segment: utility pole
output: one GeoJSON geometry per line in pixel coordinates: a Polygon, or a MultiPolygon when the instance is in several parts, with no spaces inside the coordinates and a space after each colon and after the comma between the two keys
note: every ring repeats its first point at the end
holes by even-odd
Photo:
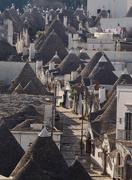
{"type": "Polygon", "coordinates": [[[55,80],[54,82],[54,95],[53,99],[52,112],[52,122],[51,133],[51,137],[53,140],[53,134],[54,124],[56,113],[56,92],[57,88],[55,80]]]}
{"type": "Polygon", "coordinates": [[[107,161],[108,151],[106,147],[103,148],[104,160],[104,166],[102,175],[106,175],[107,174],[106,167],[107,161]]]}
{"type": "Polygon", "coordinates": [[[84,147],[83,142],[83,109],[84,111],[83,106],[83,102],[84,98],[83,93],[83,78],[82,81],[81,86],[82,100],[82,122],[81,135],[81,156],[83,152],[83,145],[84,147]]]}

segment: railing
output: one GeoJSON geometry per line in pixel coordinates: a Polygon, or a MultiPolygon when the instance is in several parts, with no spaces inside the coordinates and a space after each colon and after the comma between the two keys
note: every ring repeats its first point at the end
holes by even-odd
{"type": "Polygon", "coordinates": [[[117,140],[125,140],[132,141],[132,130],[118,130],[117,133],[117,140]]]}

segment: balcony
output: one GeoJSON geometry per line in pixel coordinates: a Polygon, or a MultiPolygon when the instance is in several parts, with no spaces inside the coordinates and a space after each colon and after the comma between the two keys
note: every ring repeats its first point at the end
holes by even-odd
{"type": "Polygon", "coordinates": [[[118,130],[117,133],[117,140],[126,141],[132,141],[132,130],[118,130]]]}

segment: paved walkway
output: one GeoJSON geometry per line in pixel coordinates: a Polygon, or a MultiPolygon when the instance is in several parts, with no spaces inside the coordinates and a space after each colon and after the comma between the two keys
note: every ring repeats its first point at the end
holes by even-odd
{"type": "MultiPolygon", "coordinates": [[[[87,171],[92,178],[94,180],[108,180],[112,179],[108,176],[102,176],[101,174],[102,170],[95,164],[91,161],[91,159],[89,155],[85,153],[85,151],[84,149],[82,156],[80,150],[79,142],[81,139],[82,121],[82,120],[79,120],[80,115],[73,114],[71,111],[71,110],[60,107],[57,107],[57,111],[59,112],[61,119],[61,120],[63,123],[63,135],[61,141],[61,152],[66,161],[68,165],[69,166],[75,159],[77,155],[75,154],[79,154],[78,157],[80,161],[87,171]]],[[[87,120],[83,120],[83,134],[85,133],[85,130],[87,126],[87,120]]]]}

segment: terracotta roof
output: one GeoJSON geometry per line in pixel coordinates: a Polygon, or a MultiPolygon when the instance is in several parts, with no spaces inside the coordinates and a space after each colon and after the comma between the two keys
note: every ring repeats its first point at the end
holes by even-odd
{"type": "Polygon", "coordinates": [[[63,171],[68,167],[64,159],[55,143],[51,138],[52,137],[38,137],[34,142],[29,148],[28,150],[19,162],[14,170],[11,175],[13,176],[27,163],[31,156],[33,156],[34,159],[44,171],[45,171],[57,174],[63,171]]]}
{"type": "Polygon", "coordinates": [[[114,68],[110,61],[106,55],[107,54],[105,54],[103,52],[99,51],[91,58],[91,59],[85,67],[81,73],[81,75],[84,79],[84,77],[88,77],[90,73],[91,73],[93,69],[96,65],[102,56],[102,53],[104,54],[104,57],[107,59],[110,64],[111,67],[112,65],[113,69],[114,72],[115,69],[114,68]]]}
{"type": "Polygon", "coordinates": [[[25,94],[25,92],[23,88],[20,83],[19,83],[17,87],[16,87],[12,93],[13,94],[25,94]]]}
{"type": "Polygon", "coordinates": [[[111,64],[106,60],[106,62],[101,62],[99,61],[94,68],[90,74],[89,77],[91,83],[94,84],[97,82],[100,84],[113,85],[117,79],[117,77],[112,71],[113,67],[109,65],[111,64]]]}
{"type": "Polygon", "coordinates": [[[107,95],[108,97],[109,98],[110,98],[112,94],[113,94],[116,89],[117,85],[123,82],[124,80],[126,83],[127,84],[132,84],[132,79],[130,75],[128,74],[122,74],[117,80],[109,91],[107,95]]]}
{"type": "Polygon", "coordinates": [[[8,129],[4,123],[1,123],[0,126],[0,174],[1,174],[7,177],[9,176],[19,161],[23,155],[24,154],[24,150],[22,149],[20,145],[12,134],[8,129]]]}
{"type": "Polygon", "coordinates": [[[132,17],[132,6],[131,6],[124,17],[132,17]]]}
{"type": "Polygon", "coordinates": [[[16,49],[7,42],[3,40],[0,40],[0,61],[6,61],[11,60],[16,61],[14,60],[18,61],[21,61],[20,56],[17,54],[16,49]],[[11,56],[15,57],[15,59],[11,59],[10,60],[11,56]]]}
{"type": "Polygon", "coordinates": [[[21,84],[23,88],[24,88],[31,80],[36,88],[37,86],[38,92],[38,93],[43,95],[47,92],[44,86],[41,82],[37,77],[35,73],[28,62],[24,65],[24,66],[20,72],[16,77],[11,83],[9,88],[9,92],[12,93],[14,89],[18,86],[19,82],[21,84]]]}
{"type": "Polygon", "coordinates": [[[88,174],[86,170],[79,161],[80,160],[75,160],[65,171],[62,177],[61,176],[62,180],[69,180],[67,179],[72,180],[83,180],[81,179],[86,180],[92,180],[92,179],[89,174],[88,174]]]}
{"type": "Polygon", "coordinates": [[[69,53],[64,59],[58,67],[57,69],[58,73],[56,74],[62,74],[62,75],[66,74],[70,74],[72,70],[73,71],[76,71],[78,68],[80,64],[83,70],[84,66],[83,62],[77,57],[77,56],[72,49],[69,53]]]}
{"type": "Polygon", "coordinates": [[[47,174],[43,171],[39,165],[40,164],[37,164],[33,158],[32,156],[28,161],[15,175],[12,180],[50,180],[50,179],[47,174]]]}
{"type": "Polygon", "coordinates": [[[76,17],[74,13],[72,11],[68,10],[67,11],[66,9],[61,12],[63,13],[59,13],[59,17],[62,23],[63,21],[63,17],[66,16],[68,17],[68,25],[70,22],[71,27],[72,25],[77,31],[79,27],[79,22],[76,17]]]}
{"type": "Polygon", "coordinates": [[[116,107],[117,99],[115,96],[114,98],[110,104],[101,116],[98,116],[95,120],[91,122],[91,126],[93,130],[94,137],[99,137],[100,135],[109,134],[115,131],[116,129],[116,107]],[[106,125],[107,123],[107,127],[106,125]]]}
{"type": "Polygon", "coordinates": [[[66,29],[66,28],[63,24],[59,19],[57,16],[51,24],[47,31],[46,30],[45,36],[48,37],[50,33],[54,30],[59,37],[63,43],[66,48],[68,45],[68,35],[65,33],[66,29]]]}
{"type": "Polygon", "coordinates": [[[65,58],[68,53],[67,52],[61,40],[58,36],[53,30],[48,37],[46,39],[42,45],[36,56],[36,59],[39,60],[39,59],[43,60],[43,65],[47,64],[52,58],[57,50],[58,56],[59,56],[61,60],[65,58]]]}

